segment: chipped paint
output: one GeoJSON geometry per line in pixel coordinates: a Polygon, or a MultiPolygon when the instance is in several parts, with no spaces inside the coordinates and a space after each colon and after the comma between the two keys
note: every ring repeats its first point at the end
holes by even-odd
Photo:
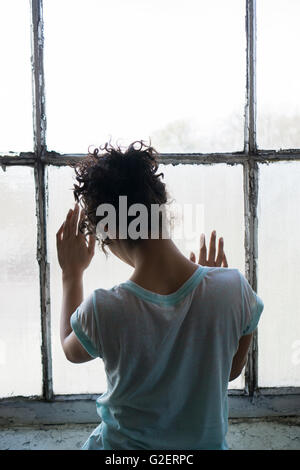
{"type": "MultiPolygon", "coordinates": [[[[243,164],[247,161],[253,160],[260,164],[266,164],[275,163],[283,161],[287,162],[300,160],[300,149],[272,150],[260,150],[256,149],[255,153],[249,154],[245,152],[221,153],[212,153],[206,154],[202,153],[184,154],[177,154],[173,153],[167,154],[162,153],[158,155],[158,163],[175,165],[180,164],[196,165],[203,164],[212,164],[225,163],[230,165],[243,164]]],[[[61,154],[57,152],[44,150],[40,159],[45,165],[62,166],[66,166],[71,162],[75,162],[85,158],[87,154],[61,154]]],[[[36,154],[30,152],[26,153],[22,153],[18,156],[4,155],[0,157],[0,164],[7,165],[33,165],[36,161],[36,154]]]]}
{"type": "Polygon", "coordinates": [[[45,100],[44,77],[43,56],[44,44],[43,21],[43,4],[42,0],[30,0],[31,10],[31,49],[32,53],[31,57],[32,73],[33,105],[33,119],[34,141],[34,150],[39,158],[46,149],[46,123],[45,100]]]}
{"type": "Polygon", "coordinates": [[[45,400],[52,400],[53,396],[52,369],[51,340],[50,285],[50,277],[47,248],[47,194],[48,190],[47,183],[47,168],[42,158],[46,150],[46,130],[44,76],[43,59],[44,36],[43,33],[43,4],[42,0],[31,0],[31,28],[32,68],[33,96],[33,117],[34,139],[34,146],[36,158],[34,171],[36,198],[37,234],[37,252],[36,256],[39,266],[40,288],[41,326],[41,331],[42,341],[41,348],[43,379],[43,396],[45,400]]]}
{"type": "Polygon", "coordinates": [[[245,19],[246,39],[246,97],[244,117],[245,118],[244,127],[244,150],[246,154],[256,153],[256,76],[256,0],[246,0],[246,15],[245,19]]]}
{"type": "MultiPolygon", "coordinates": [[[[258,164],[253,160],[249,160],[244,165],[244,210],[245,232],[244,244],[245,250],[245,275],[254,291],[257,291],[257,254],[258,226],[257,212],[258,194],[258,164]]],[[[248,360],[245,372],[245,378],[246,390],[249,395],[252,396],[257,392],[258,378],[257,329],[253,335],[252,341],[248,356],[248,360]]]]}
{"type": "MultiPolygon", "coordinates": [[[[245,161],[243,170],[244,184],[244,211],[245,233],[244,241],[245,253],[245,273],[249,283],[252,287],[254,291],[257,291],[257,252],[258,230],[257,212],[258,190],[258,164],[252,157],[245,161]]],[[[246,57],[246,92],[245,115],[244,142],[244,150],[247,155],[255,155],[257,147],[256,142],[256,0],[246,0],[246,15],[245,19],[247,52],[246,57]]],[[[251,398],[257,393],[258,379],[257,331],[257,329],[254,333],[248,355],[248,359],[245,371],[245,391],[251,398]]]]}

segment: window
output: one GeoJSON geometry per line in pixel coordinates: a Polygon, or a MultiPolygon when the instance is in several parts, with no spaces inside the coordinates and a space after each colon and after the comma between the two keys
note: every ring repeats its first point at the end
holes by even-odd
{"type": "MultiPolygon", "coordinates": [[[[253,341],[245,373],[228,385],[235,415],[240,416],[240,401],[277,394],[299,397],[300,337],[298,280],[299,276],[299,244],[297,239],[300,167],[300,144],[297,124],[300,118],[299,96],[296,84],[299,71],[296,61],[298,2],[293,0],[256,1],[188,0],[99,1],[91,0],[31,0],[28,4],[20,0],[11,0],[0,5],[1,42],[10,46],[2,50],[0,163],[1,213],[2,218],[0,255],[2,262],[1,278],[2,324],[0,339],[1,399],[25,397],[58,401],[91,397],[104,391],[106,384],[103,364],[96,360],[82,365],[68,363],[62,353],[59,340],[59,322],[61,291],[59,270],[56,258],[55,234],[72,200],[73,173],[67,165],[70,160],[81,158],[87,153],[89,145],[98,145],[111,138],[125,144],[141,138],[148,140],[161,151],[160,161],[170,193],[176,202],[202,204],[205,234],[215,228],[224,237],[228,262],[242,271],[265,302],[265,310],[253,341]]],[[[100,285],[107,288],[127,278],[132,269],[115,259],[105,259],[98,251],[85,278],[85,294],[100,285]]],[[[198,234],[177,243],[186,254],[198,248],[198,234]]]]}
{"type": "Polygon", "coordinates": [[[210,152],[243,150],[243,120],[245,85],[245,65],[244,2],[212,0],[205,2],[190,0],[185,4],[180,0],[131,0],[124,2],[117,0],[104,1],[90,0],[85,4],[80,0],[44,1],[45,33],[45,67],[47,110],[47,145],[49,149],[66,153],[87,151],[87,144],[100,144],[111,136],[125,142],[152,137],[153,144],[163,152],[210,152]]]}

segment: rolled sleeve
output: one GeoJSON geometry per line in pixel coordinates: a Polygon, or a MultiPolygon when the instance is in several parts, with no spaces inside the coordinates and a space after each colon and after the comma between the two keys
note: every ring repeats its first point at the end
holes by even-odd
{"type": "Polygon", "coordinates": [[[70,324],[76,336],[86,351],[94,358],[98,357],[102,357],[102,351],[99,334],[97,321],[94,310],[94,291],[81,303],[74,313],[70,316],[70,324]]]}
{"type": "Polygon", "coordinates": [[[264,304],[262,300],[251,287],[248,281],[242,273],[240,273],[241,286],[241,290],[243,317],[243,323],[242,336],[250,334],[257,328],[262,312],[264,308],[264,304]]]}
{"type": "Polygon", "coordinates": [[[78,316],[78,309],[71,315],[70,322],[71,326],[76,336],[82,345],[89,354],[93,357],[98,357],[99,355],[94,345],[90,339],[87,335],[82,329],[82,325],[79,317],[78,316]]]}

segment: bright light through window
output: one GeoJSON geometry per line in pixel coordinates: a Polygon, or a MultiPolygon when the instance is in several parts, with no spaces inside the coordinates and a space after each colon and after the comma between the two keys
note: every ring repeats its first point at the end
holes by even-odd
{"type": "Polygon", "coordinates": [[[300,68],[298,57],[300,38],[299,22],[300,14],[300,0],[263,0],[257,2],[257,101],[258,113],[257,126],[258,144],[261,149],[300,148],[300,96],[299,92],[300,68]]]}
{"type": "Polygon", "coordinates": [[[1,65],[0,84],[0,153],[32,151],[33,145],[32,116],[32,100],[31,67],[30,59],[31,55],[30,46],[30,14],[29,1],[19,0],[10,0],[0,2],[0,61],[1,65]]]}
{"type": "MultiPolygon", "coordinates": [[[[254,223],[254,250],[247,253],[249,266],[257,261],[257,292],[266,306],[258,327],[258,351],[250,350],[255,364],[258,357],[258,374],[252,367],[246,385],[244,373],[228,384],[230,389],[252,388],[258,378],[258,387],[299,387],[300,341],[299,317],[300,297],[298,292],[299,266],[298,219],[300,166],[299,153],[292,156],[299,161],[269,162],[261,149],[300,149],[300,103],[298,86],[300,75],[297,55],[300,36],[298,24],[300,4],[297,0],[265,0],[257,2],[257,155],[244,153],[244,125],[246,96],[246,37],[245,22],[246,2],[242,0],[126,0],[44,0],[44,49],[47,146],[40,162],[41,153],[18,157],[9,153],[33,152],[33,120],[36,110],[32,103],[32,67],[39,67],[30,56],[30,1],[10,0],[0,4],[0,57],[2,68],[0,80],[0,153],[4,155],[0,165],[2,238],[0,249],[1,310],[0,347],[0,397],[44,395],[59,394],[97,394],[106,390],[106,379],[103,361],[98,360],[83,364],[72,364],[66,360],[60,344],[59,325],[62,289],[60,269],[58,265],[55,234],[74,202],[72,190],[74,172],[67,166],[68,156],[55,160],[52,152],[86,154],[90,145],[98,146],[109,140],[124,145],[142,139],[150,142],[161,153],[179,153],[160,166],[173,203],[201,205],[202,215],[199,228],[187,237],[173,240],[186,256],[199,249],[199,234],[204,231],[208,239],[213,228],[224,238],[229,267],[237,268],[245,275],[245,247],[254,223]],[[51,335],[41,329],[41,306],[45,312],[47,297],[40,296],[49,286],[51,301],[51,335]],[[255,200],[256,185],[252,186],[253,176],[258,178],[257,227],[254,212],[250,214],[250,225],[245,228],[245,208],[255,200]],[[222,163],[211,164],[211,155],[191,163],[189,153],[208,153],[222,152],[222,163]],[[39,271],[37,252],[49,262],[50,286],[47,272],[39,271]],[[43,370],[41,350],[42,340],[45,347],[51,342],[51,358],[45,358],[43,370]],[[47,176],[44,187],[39,171],[45,163],[47,176]],[[48,253],[38,243],[46,233],[48,253]],[[252,161],[258,154],[261,159],[257,168],[252,161]],[[53,365],[49,370],[49,382],[45,382],[48,363],[53,365]],[[233,160],[226,153],[237,152],[233,160]],[[250,168],[250,187],[246,180],[250,168]],[[46,213],[46,224],[40,215],[46,213]]],[[[133,269],[109,253],[108,259],[98,250],[84,278],[85,296],[98,287],[107,289],[129,278],[133,269]]],[[[282,155],[275,154],[272,158],[284,159],[282,155]]],[[[42,91],[36,102],[45,98],[42,91]]]]}
{"type": "Polygon", "coordinates": [[[63,152],[79,152],[86,153],[89,145],[99,145],[111,138],[125,144],[135,140],[151,138],[152,143],[161,152],[197,152],[238,151],[243,149],[243,120],[245,93],[245,1],[201,0],[142,0],[109,0],[66,1],[48,0],[44,2],[45,30],[45,70],[48,123],[48,149],[63,152]]]}

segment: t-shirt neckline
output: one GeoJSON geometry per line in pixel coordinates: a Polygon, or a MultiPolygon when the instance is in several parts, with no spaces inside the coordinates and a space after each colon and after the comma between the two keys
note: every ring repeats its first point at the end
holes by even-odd
{"type": "Polygon", "coordinates": [[[178,290],[170,294],[161,294],[155,293],[142,287],[134,282],[135,281],[128,280],[119,285],[132,292],[142,299],[161,305],[173,305],[177,303],[181,300],[192,290],[196,287],[203,277],[205,273],[205,267],[200,265],[193,273],[181,286],[178,290]]]}

